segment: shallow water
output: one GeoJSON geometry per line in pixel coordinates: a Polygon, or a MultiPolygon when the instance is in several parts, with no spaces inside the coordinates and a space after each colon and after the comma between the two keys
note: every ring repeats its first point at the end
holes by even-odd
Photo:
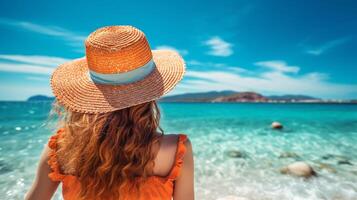
{"type": "MultiPolygon", "coordinates": [[[[188,133],[194,148],[195,160],[196,198],[200,200],[233,200],[245,197],[252,200],[290,199],[295,200],[305,199],[318,200],[357,200],[357,105],[323,104],[232,104],[162,103],[161,106],[163,114],[162,125],[166,133],[188,133]],[[318,173],[317,177],[309,179],[298,178],[280,174],[280,168],[296,161],[307,161],[318,173]],[[273,120],[283,122],[284,127],[282,131],[271,130],[269,126],[273,120]],[[239,151],[243,154],[242,158],[233,158],[226,155],[232,151],[239,151]],[[291,158],[279,158],[281,153],[297,154],[291,158]],[[327,164],[330,168],[321,168],[321,164],[327,164]],[[345,164],[337,163],[344,160],[345,164]]],[[[51,103],[0,102],[0,199],[21,199],[30,185],[34,176],[39,155],[51,132],[44,125],[51,103]]],[[[55,199],[61,199],[58,193],[55,199]]]]}

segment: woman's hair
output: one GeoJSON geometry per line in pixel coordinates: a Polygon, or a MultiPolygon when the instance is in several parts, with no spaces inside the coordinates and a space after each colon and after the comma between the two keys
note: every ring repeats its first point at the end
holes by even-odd
{"type": "Polygon", "coordinates": [[[160,115],[159,109],[155,101],[149,102],[108,113],[96,114],[92,114],[80,113],[67,110],[60,106],[59,103],[55,103],[53,109],[59,116],[60,127],[65,129],[63,134],[58,141],[57,158],[63,173],[74,175],[78,178],[81,186],[79,196],[80,199],[121,199],[120,194],[127,193],[131,190],[139,189],[141,184],[152,172],[155,157],[152,146],[156,143],[163,134],[163,132],[159,125],[160,115]]]}

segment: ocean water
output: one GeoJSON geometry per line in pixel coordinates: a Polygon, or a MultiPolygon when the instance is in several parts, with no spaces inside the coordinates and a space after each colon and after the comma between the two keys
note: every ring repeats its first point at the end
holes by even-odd
{"type": "MultiPolygon", "coordinates": [[[[194,147],[196,199],[201,200],[273,200],[277,199],[284,200],[357,200],[357,105],[336,104],[238,104],[160,103],[163,115],[162,125],[166,133],[187,133],[194,147]],[[319,176],[308,179],[281,174],[280,169],[285,166],[296,161],[303,161],[309,163],[319,176]],[[274,121],[279,121],[284,125],[284,129],[280,131],[270,129],[270,124],[274,121]],[[229,153],[238,151],[243,155],[239,158],[230,157],[229,153]],[[281,154],[294,155],[286,157],[281,154]]],[[[39,156],[44,144],[52,133],[45,124],[50,108],[50,103],[7,102],[0,102],[0,199],[22,199],[34,177],[39,156]]],[[[59,191],[54,199],[61,199],[59,191]]]]}

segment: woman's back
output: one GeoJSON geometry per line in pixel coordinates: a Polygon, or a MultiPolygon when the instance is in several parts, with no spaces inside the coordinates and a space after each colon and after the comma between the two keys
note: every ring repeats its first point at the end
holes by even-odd
{"type": "MultiPolygon", "coordinates": [[[[133,199],[153,200],[155,199],[166,200],[164,199],[170,200],[175,194],[177,199],[188,199],[186,195],[179,191],[186,189],[180,187],[189,187],[193,182],[193,171],[188,169],[193,166],[192,149],[191,145],[186,135],[182,134],[171,134],[169,135],[162,135],[159,141],[153,145],[152,149],[155,155],[153,173],[149,175],[147,179],[140,187],[138,193],[132,193],[124,195],[120,198],[128,200],[133,199]],[[182,176],[179,176],[184,173],[185,178],[180,178],[183,180],[177,180],[182,176]]],[[[61,168],[61,165],[58,161],[58,155],[56,154],[58,146],[58,139],[62,136],[64,131],[61,128],[57,133],[50,138],[48,146],[49,147],[48,158],[48,163],[51,168],[49,176],[52,181],[58,181],[62,182],[62,191],[64,200],[71,200],[78,199],[78,197],[80,186],[76,176],[66,174],[61,171],[67,170],[61,168]]]]}

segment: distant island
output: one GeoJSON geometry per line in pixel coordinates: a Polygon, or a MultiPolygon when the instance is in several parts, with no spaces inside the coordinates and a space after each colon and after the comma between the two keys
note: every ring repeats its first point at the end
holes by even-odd
{"type": "Polygon", "coordinates": [[[357,103],[357,100],[324,99],[309,96],[305,95],[279,95],[265,96],[261,94],[254,92],[241,92],[231,91],[215,91],[199,93],[188,93],[164,97],[159,100],[162,102],[241,102],[245,102],[250,103],[248,102],[267,103],[357,103]]]}
{"type": "Polygon", "coordinates": [[[54,99],[54,97],[50,97],[43,95],[35,95],[30,97],[26,100],[29,101],[53,101],[54,99]]]}
{"type": "MultiPolygon", "coordinates": [[[[238,102],[243,103],[247,102],[266,103],[357,103],[357,100],[322,99],[305,95],[277,95],[265,96],[261,94],[254,92],[239,92],[227,90],[228,91],[215,91],[196,93],[188,93],[163,97],[158,101],[163,102],[210,102],[214,103],[225,102],[238,102]]],[[[50,97],[43,95],[37,95],[29,97],[27,101],[53,101],[55,97],[50,97]]]]}

